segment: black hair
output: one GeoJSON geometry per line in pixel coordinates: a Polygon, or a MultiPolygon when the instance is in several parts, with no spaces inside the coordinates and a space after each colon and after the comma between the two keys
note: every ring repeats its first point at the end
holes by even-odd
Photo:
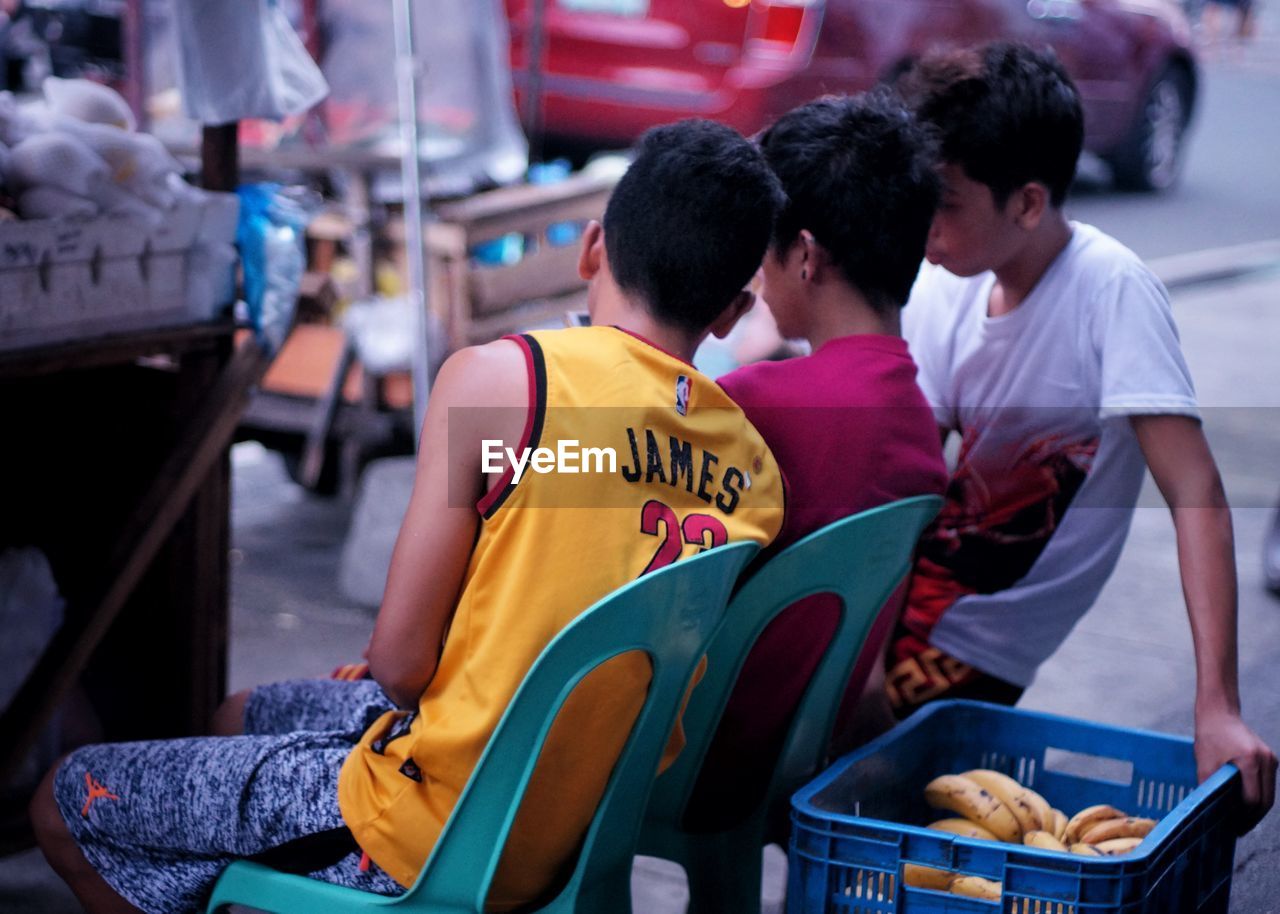
{"type": "Polygon", "coordinates": [[[885,89],[854,97],[830,97],[811,102],[784,115],[761,137],[761,145],[788,198],[774,230],[774,252],[780,257],[805,228],[828,252],[849,283],[881,314],[904,306],[922,260],[939,193],[931,137],[903,105],[885,89]]]}
{"type": "Polygon", "coordinates": [[[1019,43],[995,42],[984,46],[927,55],[899,81],[899,89],[921,119],[938,131],[942,160],[960,166],[971,179],[989,186],[998,205],[1003,206],[1015,189],[1035,180],[1049,189],[1053,206],[1061,207],[1074,177],[1083,142],[1083,116],[1079,95],[1069,75],[1051,50],[1038,51],[1019,43]]]}
{"type": "Polygon", "coordinates": [[[775,216],[783,198],[778,182],[757,147],[732,129],[710,121],[691,119],[649,130],[636,145],[637,156],[610,196],[603,222],[610,270],[620,288],[641,298],[655,318],[693,333],[702,333],[724,310],[757,271],[771,236],[775,216]]]}

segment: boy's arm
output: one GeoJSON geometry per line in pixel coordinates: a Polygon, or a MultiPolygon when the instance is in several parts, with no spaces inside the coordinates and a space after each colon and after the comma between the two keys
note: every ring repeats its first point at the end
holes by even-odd
{"type": "Polygon", "coordinates": [[[1265,814],[1274,801],[1277,757],[1241,719],[1237,663],[1237,595],[1232,521],[1222,481],[1200,424],[1190,417],[1175,415],[1143,415],[1130,418],[1153,476],[1171,510],[1176,531],[1181,580],[1195,647],[1197,678],[1195,709],[1195,752],[1199,777],[1203,780],[1228,761],[1241,769],[1248,830],[1265,814]]]}
{"type": "Polygon", "coordinates": [[[481,462],[481,439],[499,439],[516,448],[527,412],[528,383],[523,354],[514,342],[502,341],[457,352],[444,363],[433,385],[421,437],[412,494],[394,548],[385,591],[367,653],[371,675],[399,706],[414,707],[436,671],[440,650],[459,595],[477,533],[479,517],[475,504],[487,488],[481,462]]]}

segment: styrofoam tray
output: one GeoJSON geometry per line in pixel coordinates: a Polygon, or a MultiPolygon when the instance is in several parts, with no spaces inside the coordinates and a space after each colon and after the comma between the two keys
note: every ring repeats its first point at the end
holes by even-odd
{"type": "Polygon", "coordinates": [[[229,276],[233,266],[223,252],[234,239],[238,200],[233,194],[207,194],[201,199],[182,200],[166,213],[165,221],[154,229],[117,214],[0,223],[0,351],[122,332],[210,320],[229,302],[228,283],[220,278],[211,285],[204,279],[208,271],[192,274],[192,264],[209,265],[211,252],[219,252],[212,258],[229,276]],[[194,287],[190,279],[201,277],[194,287]]]}

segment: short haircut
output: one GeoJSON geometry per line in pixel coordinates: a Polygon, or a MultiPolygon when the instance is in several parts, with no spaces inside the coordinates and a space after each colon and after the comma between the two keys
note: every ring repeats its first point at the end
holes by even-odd
{"type": "Polygon", "coordinates": [[[656,319],[694,333],[703,333],[746,286],[761,264],[782,199],[782,190],[759,149],[732,129],[710,121],[691,119],[649,130],[638,142],[636,158],[612,192],[603,220],[609,266],[620,289],[640,297],[656,319]]]}
{"type": "Polygon", "coordinates": [[[885,89],[855,97],[827,97],[800,107],[781,117],[760,139],[769,163],[781,180],[788,201],[775,226],[774,251],[780,256],[804,228],[826,249],[848,282],[863,295],[877,312],[886,313],[904,306],[922,260],[939,193],[931,137],[904,106],[885,89]]]}
{"type": "Polygon", "coordinates": [[[1053,206],[1061,207],[1074,177],[1083,142],[1083,112],[1074,83],[1051,50],[1038,51],[1018,43],[996,42],[983,46],[928,55],[899,80],[899,89],[920,118],[938,131],[941,160],[960,166],[970,178],[990,187],[997,204],[1003,206],[1013,191],[1029,182],[1041,182],[1049,189],[1053,206]]]}

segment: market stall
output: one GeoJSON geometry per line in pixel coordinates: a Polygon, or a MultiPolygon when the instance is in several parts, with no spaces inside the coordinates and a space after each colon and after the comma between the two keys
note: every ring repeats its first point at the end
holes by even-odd
{"type": "Polygon", "coordinates": [[[151,136],[138,132],[125,100],[105,87],[85,80],[46,80],[43,99],[0,95],[0,187],[7,215],[0,223],[0,420],[5,446],[0,451],[0,562],[2,622],[10,634],[0,661],[5,673],[0,715],[1,850],[26,844],[25,798],[52,757],[67,743],[183,735],[205,731],[225,691],[228,621],[229,449],[239,417],[271,357],[270,335],[262,323],[245,339],[232,321],[238,214],[235,122],[204,129],[199,188],[184,181],[176,163],[151,136]]]}

